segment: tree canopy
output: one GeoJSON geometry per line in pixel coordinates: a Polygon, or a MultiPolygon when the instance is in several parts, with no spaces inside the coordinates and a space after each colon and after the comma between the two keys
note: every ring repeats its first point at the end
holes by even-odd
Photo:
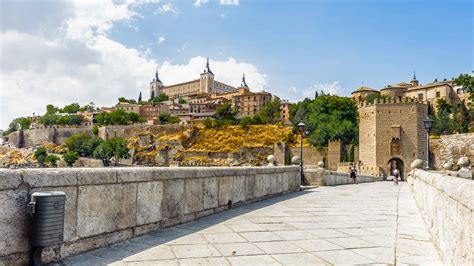
{"type": "Polygon", "coordinates": [[[169,96],[164,93],[160,93],[159,95],[154,97],[155,98],[150,99],[150,102],[163,102],[169,100],[169,96]]]}
{"type": "Polygon", "coordinates": [[[357,107],[353,101],[349,98],[322,94],[312,100],[308,98],[294,105],[290,109],[290,119],[294,125],[303,120],[306,125],[306,129],[309,133],[309,142],[316,147],[322,147],[327,146],[328,141],[332,140],[339,139],[345,144],[358,143],[358,114],[357,107]]]}
{"type": "Polygon", "coordinates": [[[281,102],[280,98],[276,96],[274,96],[272,100],[266,103],[261,112],[262,117],[269,123],[274,124],[278,121],[281,116],[281,112],[280,108],[281,102]]]}
{"type": "Polygon", "coordinates": [[[110,112],[103,112],[99,113],[96,117],[96,122],[99,126],[108,125],[126,125],[136,123],[141,123],[146,122],[145,118],[137,114],[132,112],[128,113],[121,109],[117,109],[117,110],[110,112]]]}

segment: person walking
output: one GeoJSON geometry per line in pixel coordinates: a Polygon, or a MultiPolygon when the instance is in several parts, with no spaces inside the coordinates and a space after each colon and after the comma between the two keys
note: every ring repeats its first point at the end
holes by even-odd
{"type": "Polygon", "coordinates": [[[350,177],[352,181],[352,184],[357,184],[357,179],[356,181],[357,175],[357,171],[354,165],[355,164],[351,164],[350,169],[350,177]]]}
{"type": "Polygon", "coordinates": [[[400,174],[398,168],[395,167],[392,172],[394,184],[397,185],[398,185],[398,179],[400,174]]]}

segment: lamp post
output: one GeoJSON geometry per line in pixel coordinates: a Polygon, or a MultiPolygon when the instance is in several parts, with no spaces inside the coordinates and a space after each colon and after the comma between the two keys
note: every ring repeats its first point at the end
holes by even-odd
{"type": "Polygon", "coordinates": [[[429,133],[433,126],[434,121],[433,120],[430,115],[427,115],[427,116],[423,121],[425,129],[426,129],[427,135],[426,142],[427,140],[426,160],[427,164],[426,166],[426,170],[429,170],[430,166],[429,161],[429,133]]]}
{"type": "Polygon", "coordinates": [[[303,167],[303,149],[302,151],[303,145],[303,139],[305,132],[306,125],[301,120],[297,125],[297,129],[300,134],[301,138],[300,139],[300,170],[301,186],[305,185],[304,184],[303,167]]]}

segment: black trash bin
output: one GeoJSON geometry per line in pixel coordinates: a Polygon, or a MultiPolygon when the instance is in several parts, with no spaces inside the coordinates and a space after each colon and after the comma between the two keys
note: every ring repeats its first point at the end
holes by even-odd
{"type": "Polygon", "coordinates": [[[64,222],[65,210],[65,193],[60,191],[47,191],[43,192],[34,192],[31,196],[31,200],[28,204],[28,212],[31,218],[31,224],[30,237],[31,248],[30,265],[41,265],[41,254],[44,247],[58,244],[63,241],[64,222]]]}

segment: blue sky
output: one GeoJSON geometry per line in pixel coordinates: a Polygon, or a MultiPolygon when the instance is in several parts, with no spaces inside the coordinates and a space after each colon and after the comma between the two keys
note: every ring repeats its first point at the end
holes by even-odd
{"type": "Polygon", "coordinates": [[[410,79],[414,70],[421,81],[425,83],[435,79],[450,78],[462,72],[467,73],[473,69],[473,9],[470,1],[295,1],[241,0],[239,6],[222,6],[212,1],[197,8],[187,2],[172,2],[180,13],[158,16],[152,15],[156,9],[144,6],[140,10],[144,17],[135,23],[140,29],[136,31],[125,22],[115,26],[110,37],[132,47],[146,46],[152,50],[151,56],[158,61],[170,60],[175,63],[186,63],[190,57],[198,55],[210,57],[217,60],[224,60],[229,57],[254,64],[268,76],[268,88],[284,97],[289,88],[294,87],[303,90],[315,84],[340,82],[340,94],[347,95],[362,84],[375,87],[410,79]],[[158,46],[156,36],[164,36],[167,40],[158,46]],[[184,52],[177,52],[177,47],[187,44],[184,52]]]}
{"type": "Polygon", "coordinates": [[[167,84],[197,78],[204,67],[205,57],[209,57],[217,80],[238,86],[242,72],[246,73],[248,84],[255,90],[265,89],[285,99],[296,101],[314,94],[315,90],[323,90],[345,96],[362,85],[379,88],[392,83],[410,80],[414,69],[419,80],[424,83],[468,73],[473,69],[473,3],[467,0],[424,1],[392,0],[331,1],[305,0],[219,0],[197,1],[157,0],[96,1],[22,1],[2,0],[0,4],[0,128],[5,128],[14,117],[44,113],[46,104],[64,105],[73,102],[83,104],[93,101],[99,106],[112,106],[120,96],[137,98],[139,91],[148,96],[148,85],[156,68],[160,69],[160,78],[167,84]]]}

